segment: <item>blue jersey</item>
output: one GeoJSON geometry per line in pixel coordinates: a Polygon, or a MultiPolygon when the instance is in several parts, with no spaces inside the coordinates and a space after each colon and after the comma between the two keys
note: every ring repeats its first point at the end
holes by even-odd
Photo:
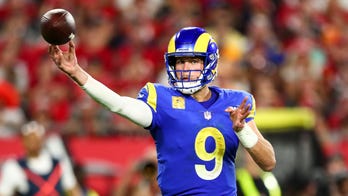
{"type": "Polygon", "coordinates": [[[252,105],[252,112],[247,121],[252,120],[255,112],[254,100],[250,93],[243,91],[228,90],[215,87],[208,87],[217,93],[217,99],[210,107],[206,108],[190,96],[185,95],[174,89],[158,84],[148,83],[139,93],[138,98],[144,101],[151,107],[153,114],[153,120],[151,126],[147,128],[154,139],[157,151],[158,165],[158,183],[163,195],[236,195],[235,158],[239,143],[238,138],[232,128],[233,125],[228,113],[224,111],[228,106],[238,107],[245,96],[249,97],[247,103],[252,105]]]}

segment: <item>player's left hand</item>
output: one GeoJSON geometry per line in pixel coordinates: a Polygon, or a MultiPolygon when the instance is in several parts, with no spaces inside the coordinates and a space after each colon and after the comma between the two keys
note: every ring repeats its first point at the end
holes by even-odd
{"type": "Polygon", "coordinates": [[[246,117],[250,114],[250,104],[247,105],[246,103],[248,99],[248,97],[245,97],[241,103],[238,108],[235,108],[229,107],[225,109],[225,112],[227,112],[230,114],[230,118],[233,123],[233,127],[234,131],[238,132],[244,128],[245,122],[246,117]]]}

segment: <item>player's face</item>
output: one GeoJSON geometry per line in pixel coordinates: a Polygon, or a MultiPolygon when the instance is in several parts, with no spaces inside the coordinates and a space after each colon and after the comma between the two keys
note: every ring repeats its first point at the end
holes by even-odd
{"type": "Polygon", "coordinates": [[[197,57],[178,57],[176,60],[175,64],[176,76],[179,80],[189,81],[190,80],[197,80],[201,74],[201,73],[203,69],[203,60],[197,57]]]}

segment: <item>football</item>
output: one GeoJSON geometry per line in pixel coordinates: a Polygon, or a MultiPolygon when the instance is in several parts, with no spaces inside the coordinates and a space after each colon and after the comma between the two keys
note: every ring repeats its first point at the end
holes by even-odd
{"type": "Polygon", "coordinates": [[[75,37],[75,22],[74,18],[71,13],[64,9],[52,9],[43,14],[40,21],[40,26],[41,34],[45,41],[53,45],[62,45],[68,42],[75,37]]]}

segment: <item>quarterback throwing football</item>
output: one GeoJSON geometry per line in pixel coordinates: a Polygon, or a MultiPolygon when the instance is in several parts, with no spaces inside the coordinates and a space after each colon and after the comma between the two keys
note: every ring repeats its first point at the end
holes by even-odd
{"type": "Polygon", "coordinates": [[[156,144],[158,164],[158,183],[163,195],[236,195],[235,158],[239,143],[246,148],[253,159],[263,170],[270,171],[275,167],[276,161],[273,147],[261,134],[254,121],[255,109],[255,101],[252,95],[244,91],[230,90],[208,85],[216,78],[219,55],[218,46],[210,34],[200,27],[187,27],[180,30],[170,39],[165,57],[165,61],[170,87],[155,83],[148,83],[141,89],[137,98],[121,96],[93,78],[80,67],[76,56],[74,43],[70,41],[68,51],[64,52],[57,46],[49,45],[49,54],[59,69],[64,72],[79,85],[95,100],[110,110],[149,130],[156,144]]]}

